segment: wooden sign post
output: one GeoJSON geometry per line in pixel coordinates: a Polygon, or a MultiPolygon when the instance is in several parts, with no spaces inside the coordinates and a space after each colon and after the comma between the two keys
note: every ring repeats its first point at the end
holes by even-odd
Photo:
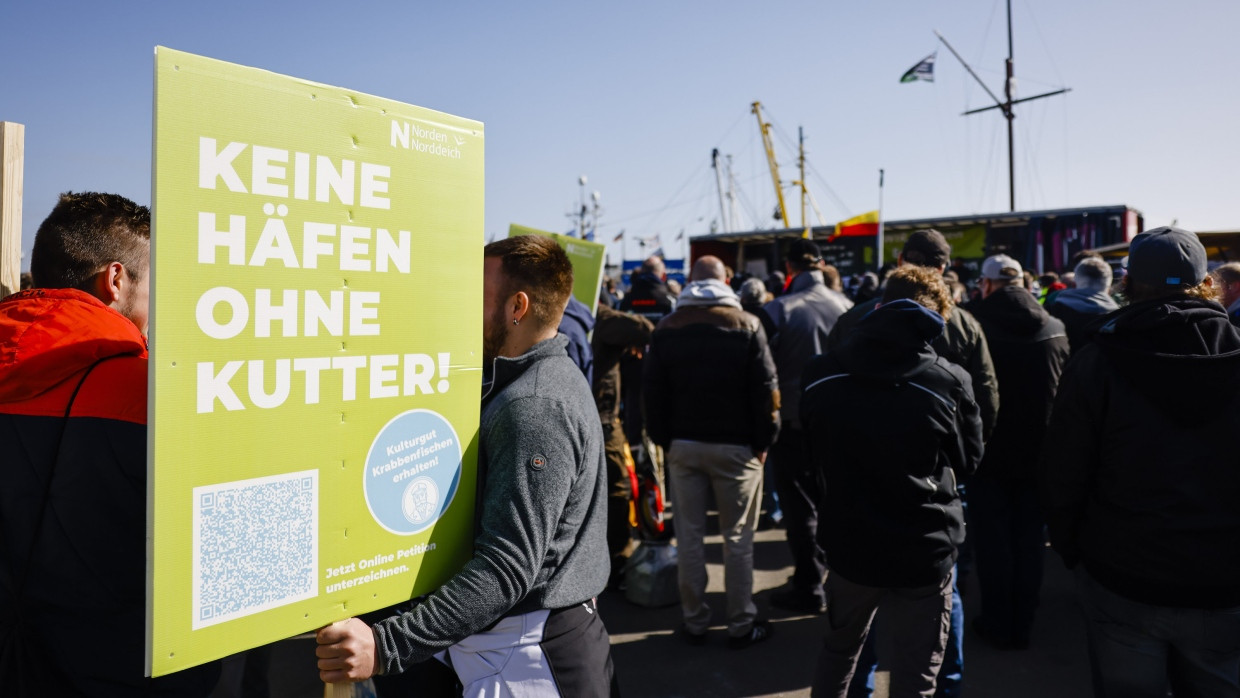
{"type": "Polygon", "coordinates": [[[0,122],[0,298],[16,292],[20,289],[24,144],[24,125],[11,122],[0,122]]]}

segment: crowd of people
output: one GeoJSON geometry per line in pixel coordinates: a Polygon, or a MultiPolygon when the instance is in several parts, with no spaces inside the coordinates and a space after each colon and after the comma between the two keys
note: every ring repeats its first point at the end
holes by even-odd
{"type": "Polygon", "coordinates": [[[680,558],[681,635],[689,645],[702,645],[709,612],[701,598],[706,578],[700,550],[707,495],[713,495],[723,541],[729,646],[743,648],[772,634],[752,602],[752,539],[762,515],[783,526],[794,565],[789,584],[768,596],[771,607],[826,616],[824,644],[812,680],[814,696],[868,696],[878,660],[872,620],[880,610],[897,656],[887,658],[892,696],[961,696],[963,681],[964,614],[958,587],[962,564],[976,569],[979,610],[971,629],[977,638],[999,650],[1028,650],[1037,613],[1047,540],[1077,577],[1096,696],[1240,696],[1240,508],[1240,476],[1226,444],[1238,414],[1234,389],[1240,317],[1240,262],[1210,269],[1197,236],[1176,228],[1157,228],[1136,236],[1119,282],[1110,264],[1096,255],[1080,254],[1068,273],[1035,277],[1007,253],[984,258],[969,285],[944,236],[930,229],[911,234],[892,268],[843,280],[808,239],[786,245],[784,272],[766,279],[736,278],[713,256],[698,258],[678,299],[661,283],[661,259],[646,260],[625,302],[657,322],[646,349],[641,412],[627,412],[665,452],[680,558]],[[759,506],[764,485],[778,495],[759,506]]]}
{"type": "MultiPolygon", "coordinates": [[[[1195,234],[1168,226],[1136,235],[1120,282],[1104,259],[1083,255],[1064,276],[1035,278],[1007,253],[990,254],[968,280],[940,232],[911,233],[892,268],[844,281],[811,240],[795,239],[783,249],[784,270],[768,279],[738,278],[714,255],[696,258],[683,288],[670,287],[660,258],[647,259],[627,289],[606,286],[595,312],[571,299],[572,267],[557,243],[537,235],[489,243],[484,250],[483,360],[474,557],[438,590],[395,607],[319,629],[315,662],[324,682],[373,681],[381,695],[618,695],[619,685],[597,596],[624,587],[635,542],[639,470],[653,470],[672,505],[683,642],[690,647],[708,644],[715,615],[707,603],[706,532],[713,511],[723,538],[726,644],[739,652],[771,638],[774,629],[753,600],[753,542],[761,521],[783,528],[794,567],[788,584],[769,595],[769,606],[822,618],[823,643],[813,667],[801,667],[814,696],[867,696],[879,658],[873,622],[882,613],[891,696],[960,696],[963,682],[962,568],[975,567],[980,608],[971,632],[995,648],[1020,652],[1032,643],[1047,541],[1076,577],[1096,696],[1239,696],[1240,676],[1240,471],[1231,455],[1240,406],[1240,263],[1211,269],[1195,234]]],[[[8,445],[0,507],[0,675],[15,695],[209,695],[219,678],[218,663],[155,679],[143,678],[147,342],[150,211],[117,195],[65,193],[39,229],[31,262],[31,287],[0,301],[0,438],[8,445]],[[108,637],[81,652],[85,619],[108,637]]]]}

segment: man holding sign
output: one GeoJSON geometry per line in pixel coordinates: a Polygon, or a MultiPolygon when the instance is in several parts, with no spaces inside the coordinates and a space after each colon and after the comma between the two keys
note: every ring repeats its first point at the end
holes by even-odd
{"type": "Polygon", "coordinates": [[[605,534],[606,495],[602,435],[588,383],[566,354],[567,339],[556,332],[572,287],[572,269],[566,254],[552,239],[528,234],[495,242],[485,247],[484,304],[484,364],[487,371],[480,429],[479,502],[473,558],[450,580],[407,613],[368,626],[356,617],[319,630],[318,666],[324,682],[358,681],[379,674],[398,673],[434,657],[454,668],[467,695],[500,695],[501,687],[519,685],[536,695],[605,696],[613,692],[613,672],[608,639],[593,598],[605,588],[609,567],[605,534]]]}
{"type": "Polygon", "coordinates": [[[156,679],[143,678],[143,636],[147,422],[147,340],[151,210],[112,193],[64,193],[37,231],[31,262],[35,287],[0,301],[0,442],[6,446],[0,464],[6,483],[0,491],[0,675],[5,695],[206,696],[215,685],[220,665],[214,662],[156,679]]]}

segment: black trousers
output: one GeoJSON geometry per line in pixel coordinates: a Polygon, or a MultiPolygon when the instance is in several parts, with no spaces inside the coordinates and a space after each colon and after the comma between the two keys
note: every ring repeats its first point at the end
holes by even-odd
{"type": "Polygon", "coordinates": [[[823,495],[821,479],[810,463],[808,448],[804,431],[794,428],[790,422],[784,422],[777,441],[771,448],[768,456],[773,464],[787,538],[794,560],[793,588],[798,592],[822,599],[824,594],[822,586],[826,571],[826,556],[817,541],[818,507],[823,495]]]}

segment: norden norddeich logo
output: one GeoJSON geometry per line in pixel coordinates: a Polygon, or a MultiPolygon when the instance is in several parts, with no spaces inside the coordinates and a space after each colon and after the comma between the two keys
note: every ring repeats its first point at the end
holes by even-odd
{"type": "Polygon", "coordinates": [[[465,137],[455,134],[450,135],[432,127],[428,128],[406,121],[391,120],[391,146],[446,158],[458,159],[462,157],[460,148],[466,141],[465,137]]]}

